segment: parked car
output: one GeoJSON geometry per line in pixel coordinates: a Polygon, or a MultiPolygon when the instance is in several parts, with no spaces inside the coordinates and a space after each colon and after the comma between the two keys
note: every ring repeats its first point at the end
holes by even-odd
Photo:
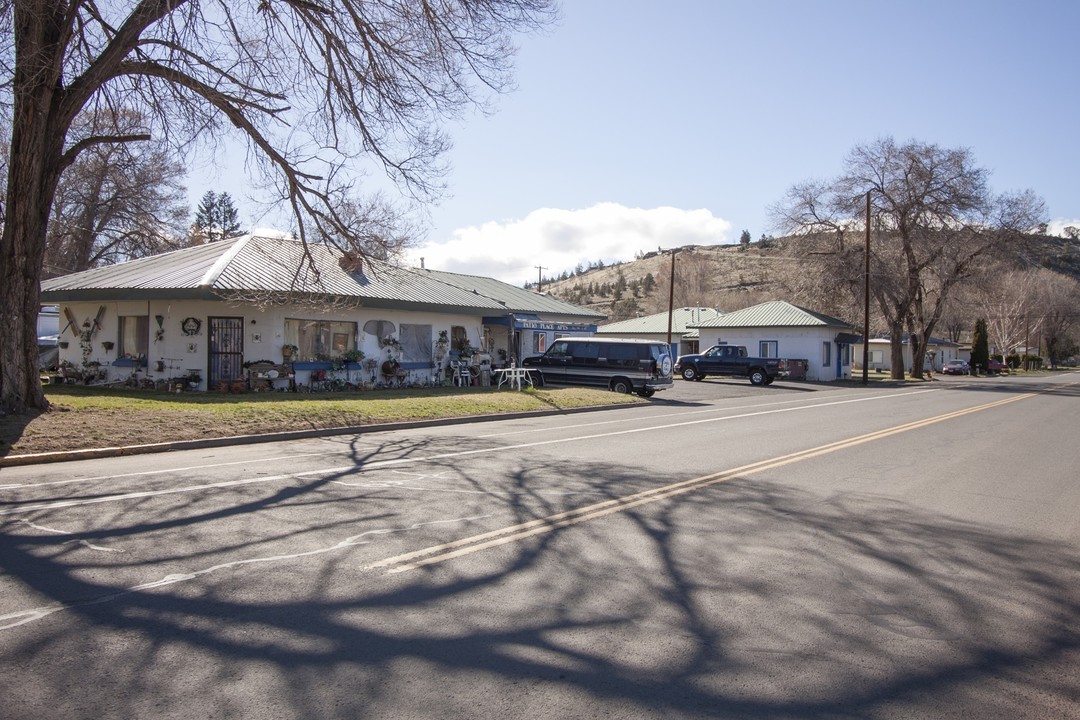
{"type": "Polygon", "coordinates": [[[989,361],[987,370],[988,374],[1008,374],[1010,369],[1008,365],[996,359],[990,359],[989,361]]]}
{"type": "Polygon", "coordinates": [[[960,359],[950,360],[943,365],[942,373],[948,375],[966,375],[970,374],[970,366],[968,362],[960,359]]]}
{"type": "Polygon", "coordinates": [[[522,366],[536,370],[533,380],[538,387],[548,384],[589,385],[602,387],[621,393],[633,392],[649,398],[657,391],[674,387],[672,371],[673,365],[668,344],[662,342],[634,339],[581,337],[557,339],[543,355],[525,358],[522,366]]]}

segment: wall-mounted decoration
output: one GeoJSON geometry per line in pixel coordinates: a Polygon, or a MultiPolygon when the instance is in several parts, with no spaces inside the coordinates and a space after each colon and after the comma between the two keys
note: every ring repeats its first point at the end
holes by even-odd
{"type": "Polygon", "coordinates": [[[202,323],[200,319],[192,317],[187,317],[182,322],[182,330],[185,335],[190,336],[194,336],[200,333],[202,323]]]}
{"type": "Polygon", "coordinates": [[[198,343],[188,343],[187,348],[187,353],[194,353],[198,352],[198,343]]]}
{"type": "Polygon", "coordinates": [[[254,343],[260,343],[262,342],[261,337],[261,333],[252,333],[251,338],[251,342],[254,343]]]}

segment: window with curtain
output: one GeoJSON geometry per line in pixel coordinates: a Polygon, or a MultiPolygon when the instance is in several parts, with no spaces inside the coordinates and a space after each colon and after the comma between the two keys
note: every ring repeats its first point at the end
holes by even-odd
{"type": "Polygon", "coordinates": [[[145,358],[148,352],[149,322],[149,316],[119,316],[118,346],[117,357],[145,358]]]}
{"type": "Polygon", "coordinates": [[[356,349],[356,322],[344,321],[310,320],[289,318],[285,320],[285,328],[284,343],[294,345],[298,348],[295,359],[300,361],[329,360],[347,350],[356,349]]]}
{"type": "Polygon", "coordinates": [[[401,323],[400,328],[400,350],[403,361],[430,361],[432,357],[433,339],[432,330],[433,326],[429,324],[411,324],[401,323]]]}

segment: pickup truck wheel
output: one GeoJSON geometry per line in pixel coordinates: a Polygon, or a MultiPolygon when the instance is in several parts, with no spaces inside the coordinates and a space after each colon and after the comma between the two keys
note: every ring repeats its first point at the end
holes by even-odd
{"type": "Polygon", "coordinates": [[[655,394],[655,390],[649,389],[647,388],[640,391],[639,395],[644,398],[650,398],[655,394]]]}
{"type": "Polygon", "coordinates": [[[611,381],[610,389],[614,392],[624,394],[629,394],[632,390],[632,386],[629,380],[622,378],[616,378],[611,381]]]}
{"type": "Polygon", "coordinates": [[[752,385],[759,386],[763,386],[767,384],[768,380],[768,374],[761,368],[752,368],[749,374],[749,378],[752,385]]]}
{"type": "Polygon", "coordinates": [[[692,365],[688,365],[682,369],[682,375],[683,379],[690,381],[699,380],[700,378],[698,370],[692,365]]]}

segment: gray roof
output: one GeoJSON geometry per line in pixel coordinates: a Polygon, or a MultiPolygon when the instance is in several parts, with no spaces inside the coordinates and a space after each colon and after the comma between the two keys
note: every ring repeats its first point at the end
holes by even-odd
{"type": "MultiPolygon", "coordinates": [[[[666,333],[668,329],[668,321],[669,313],[665,311],[652,315],[629,319],[600,326],[597,330],[597,334],[651,334],[666,333]]],[[[671,329],[673,334],[687,335],[689,326],[695,326],[703,322],[709,321],[721,315],[721,311],[712,308],[694,307],[674,308],[671,314],[671,329]]]]}
{"type": "Polygon", "coordinates": [[[551,296],[516,287],[491,278],[434,270],[413,268],[413,272],[424,274],[441,281],[481,295],[497,298],[509,311],[517,313],[540,313],[546,315],[558,315],[577,318],[602,319],[606,317],[603,313],[565,302],[551,296]]]}
{"type": "Polygon", "coordinates": [[[248,293],[294,293],[354,300],[367,307],[448,310],[479,315],[501,315],[507,312],[527,312],[591,318],[603,316],[598,313],[487,278],[473,278],[471,283],[452,280],[468,277],[401,267],[365,257],[361,270],[351,273],[340,266],[341,251],[325,246],[308,246],[316,272],[304,263],[304,245],[291,237],[259,234],[233,238],[50,279],[42,283],[43,302],[118,299],[214,299],[248,293]]]}
{"type": "Polygon", "coordinates": [[[698,323],[694,327],[705,328],[742,328],[775,327],[826,327],[849,328],[853,327],[851,323],[832,317],[796,306],[785,301],[770,301],[729,313],[723,314],[711,320],[698,323]]]}

